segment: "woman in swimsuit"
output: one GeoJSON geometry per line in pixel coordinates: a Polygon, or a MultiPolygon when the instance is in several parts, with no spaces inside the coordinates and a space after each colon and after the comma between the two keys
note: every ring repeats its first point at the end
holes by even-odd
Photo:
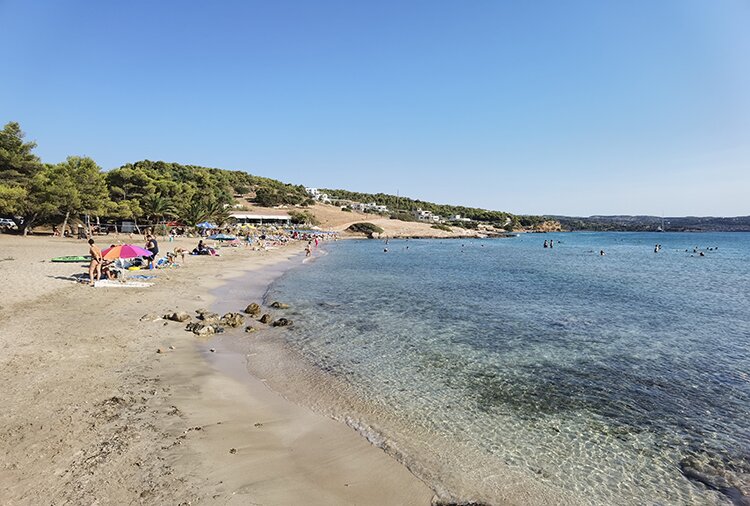
{"type": "Polygon", "coordinates": [[[89,269],[90,286],[94,286],[95,280],[101,279],[102,255],[101,251],[99,247],[95,245],[95,241],[93,239],[89,239],[88,243],[90,244],[89,254],[91,258],[89,269]]]}

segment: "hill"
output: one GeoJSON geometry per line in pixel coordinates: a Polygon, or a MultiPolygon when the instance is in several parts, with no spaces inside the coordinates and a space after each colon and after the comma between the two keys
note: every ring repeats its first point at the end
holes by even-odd
{"type": "Polygon", "coordinates": [[[728,217],[664,217],[641,215],[637,216],[621,215],[580,217],[556,216],[547,216],[547,218],[558,221],[565,230],[610,231],[692,231],[697,232],[716,231],[727,232],[750,231],[750,216],[728,217]]]}

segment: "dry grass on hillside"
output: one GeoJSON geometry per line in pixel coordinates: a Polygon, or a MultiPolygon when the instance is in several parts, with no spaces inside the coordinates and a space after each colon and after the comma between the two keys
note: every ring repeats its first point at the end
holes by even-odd
{"type": "Polygon", "coordinates": [[[280,215],[296,210],[308,210],[315,216],[321,229],[328,230],[344,231],[352,224],[362,222],[370,222],[384,229],[383,236],[394,237],[406,236],[411,237],[444,237],[476,235],[475,231],[458,228],[453,228],[452,233],[432,228],[431,224],[422,222],[407,222],[399,220],[394,220],[374,214],[342,211],[339,207],[323,204],[316,204],[308,208],[291,207],[287,208],[267,208],[249,204],[245,204],[251,212],[256,212],[260,214],[280,215]]]}

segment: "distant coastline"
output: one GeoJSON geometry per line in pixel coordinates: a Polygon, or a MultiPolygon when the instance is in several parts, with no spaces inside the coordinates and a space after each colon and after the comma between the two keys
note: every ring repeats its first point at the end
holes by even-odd
{"type": "Polygon", "coordinates": [[[567,231],[617,231],[650,232],[750,232],[750,216],[726,217],[666,217],[639,215],[634,216],[624,215],[577,217],[550,215],[545,215],[545,218],[559,222],[562,228],[567,231]]]}

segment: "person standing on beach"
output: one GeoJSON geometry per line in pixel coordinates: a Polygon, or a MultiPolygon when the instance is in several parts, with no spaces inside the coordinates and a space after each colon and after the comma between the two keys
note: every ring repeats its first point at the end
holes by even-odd
{"type": "Polygon", "coordinates": [[[101,277],[102,257],[102,253],[100,248],[95,245],[94,239],[88,239],[88,244],[90,245],[89,252],[90,257],[91,255],[91,260],[89,268],[89,277],[90,281],[89,286],[94,286],[95,280],[99,280],[101,277]]]}
{"type": "Polygon", "coordinates": [[[151,256],[148,259],[149,269],[154,269],[154,264],[155,258],[159,251],[158,244],[157,240],[153,236],[149,234],[146,238],[148,239],[144,248],[151,252],[151,256]]]}

